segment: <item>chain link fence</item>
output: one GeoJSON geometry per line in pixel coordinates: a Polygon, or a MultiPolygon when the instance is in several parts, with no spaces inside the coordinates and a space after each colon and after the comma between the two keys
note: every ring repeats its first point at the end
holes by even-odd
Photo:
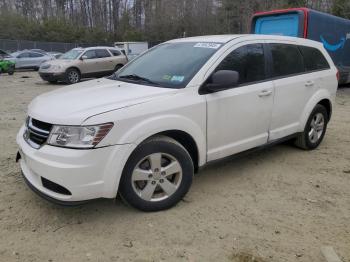
{"type": "Polygon", "coordinates": [[[26,49],[40,49],[44,50],[48,52],[52,51],[55,52],[66,52],[73,48],[78,47],[86,47],[103,45],[106,46],[113,46],[113,44],[112,43],[108,44],[94,43],[75,43],[53,42],[46,42],[36,41],[20,40],[0,39],[0,49],[1,49],[8,52],[13,52],[26,49]]]}
{"type": "MultiPolygon", "coordinates": [[[[80,47],[103,46],[113,46],[113,43],[75,43],[53,42],[34,41],[22,40],[16,40],[4,39],[0,39],[0,49],[9,52],[9,53],[26,49],[41,49],[48,52],[60,52],[64,53],[76,47],[80,47]]],[[[153,41],[148,43],[150,48],[163,42],[164,41],[153,41]]]]}

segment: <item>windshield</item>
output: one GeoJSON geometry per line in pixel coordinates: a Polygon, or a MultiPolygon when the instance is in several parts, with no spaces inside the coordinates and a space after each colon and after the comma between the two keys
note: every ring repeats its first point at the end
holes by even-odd
{"type": "Polygon", "coordinates": [[[69,51],[60,56],[60,59],[65,59],[72,60],[78,58],[78,56],[84,51],[82,50],[73,49],[69,51]]]}
{"type": "Polygon", "coordinates": [[[184,88],[191,80],[200,69],[208,60],[221,46],[221,44],[213,43],[183,42],[179,43],[168,43],[162,44],[137,58],[131,62],[117,73],[115,78],[121,81],[142,82],[163,87],[174,88],[184,88]]]}

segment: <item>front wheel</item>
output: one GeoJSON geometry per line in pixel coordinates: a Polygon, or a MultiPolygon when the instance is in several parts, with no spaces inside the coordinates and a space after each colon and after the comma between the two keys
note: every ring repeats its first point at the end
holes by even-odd
{"type": "Polygon", "coordinates": [[[69,84],[74,84],[80,82],[81,76],[80,77],[80,73],[77,69],[73,68],[71,68],[66,71],[66,82],[69,84]]]}
{"type": "Polygon", "coordinates": [[[326,109],[323,105],[318,104],[313,110],[310,115],[303,132],[299,134],[295,142],[295,145],[303,149],[308,150],[312,150],[317,148],[322,141],[326,132],[328,121],[328,114],[326,109]]]}
{"type": "Polygon", "coordinates": [[[127,162],[122,175],[119,187],[119,193],[124,200],[132,206],[143,211],[158,211],[170,208],[180,201],[188,191],[191,185],[194,172],[193,163],[191,157],[185,148],[175,140],[168,137],[160,136],[149,139],[138,146],[132,154],[127,162]]]}

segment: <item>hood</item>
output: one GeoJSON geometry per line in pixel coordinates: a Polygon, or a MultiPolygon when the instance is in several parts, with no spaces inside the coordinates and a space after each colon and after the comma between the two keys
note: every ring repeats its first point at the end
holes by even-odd
{"type": "Polygon", "coordinates": [[[58,89],[54,91],[43,94],[34,99],[30,104],[28,110],[28,114],[32,117],[41,121],[53,124],[74,125],[80,125],[88,118],[95,115],[123,108],[128,107],[158,99],[162,97],[174,94],[179,90],[175,89],[162,88],[123,82],[103,78],[84,82],[58,89]]]}
{"type": "Polygon", "coordinates": [[[47,61],[41,65],[58,65],[63,66],[71,63],[74,60],[64,59],[53,59],[55,60],[51,60],[47,61]]]}

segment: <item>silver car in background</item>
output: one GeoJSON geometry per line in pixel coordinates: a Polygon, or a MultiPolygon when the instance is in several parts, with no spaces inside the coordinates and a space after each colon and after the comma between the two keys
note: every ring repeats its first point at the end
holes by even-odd
{"type": "Polygon", "coordinates": [[[21,51],[15,52],[11,54],[12,57],[8,59],[16,63],[15,68],[18,69],[31,69],[38,70],[41,64],[44,62],[54,59],[54,57],[49,54],[28,50],[25,50],[21,51]]]}

